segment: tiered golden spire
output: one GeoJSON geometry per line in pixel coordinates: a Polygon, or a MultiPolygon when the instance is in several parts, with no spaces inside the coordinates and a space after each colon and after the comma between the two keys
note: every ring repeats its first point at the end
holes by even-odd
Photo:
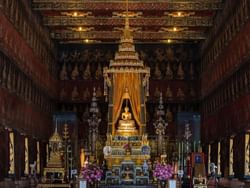
{"type": "Polygon", "coordinates": [[[119,68],[132,67],[135,69],[137,69],[144,68],[143,61],[140,60],[138,54],[135,50],[133,39],[129,25],[128,6],[128,0],[126,0],[126,9],[125,26],[123,30],[123,34],[121,37],[120,43],[119,47],[118,52],[116,52],[114,60],[111,60],[110,63],[110,67],[113,68],[119,68]]]}

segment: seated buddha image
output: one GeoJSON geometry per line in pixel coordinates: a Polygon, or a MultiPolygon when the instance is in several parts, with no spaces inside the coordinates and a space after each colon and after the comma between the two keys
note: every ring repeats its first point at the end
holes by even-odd
{"type": "Polygon", "coordinates": [[[118,128],[117,130],[117,134],[124,136],[137,135],[138,133],[138,132],[135,125],[135,121],[133,120],[132,119],[132,115],[129,111],[129,107],[127,106],[125,106],[124,111],[121,115],[121,120],[119,120],[118,128]]]}
{"type": "Polygon", "coordinates": [[[155,79],[161,79],[162,78],[162,74],[159,67],[159,64],[156,64],[155,71],[154,70],[155,79]]]}
{"type": "Polygon", "coordinates": [[[129,108],[127,106],[123,109],[126,111],[122,113],[122,120],[131,120],[131,113],[129,112],[129,108]]]}
{"type": "Polygon", "coordinates": [[[86,80],[91,78],[90,64],[87,64],[87,65],[84,72],[83,73],[83,79],[86,80]]]}

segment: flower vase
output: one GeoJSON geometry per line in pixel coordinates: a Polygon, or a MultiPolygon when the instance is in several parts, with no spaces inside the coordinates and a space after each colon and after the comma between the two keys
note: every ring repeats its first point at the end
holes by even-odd
{"type": "Polygon", "coordinates": [[[97,188],[96,183],[92,182],[93,183],[88,183],[88,184],[87,188],[96,188],[96,186],[97,188]]]}
{"type": "Polygon", "coordinates": [[[166,188],[167,184],[167,180],[161,180],[160,183],[160,188],[166,188]]]}

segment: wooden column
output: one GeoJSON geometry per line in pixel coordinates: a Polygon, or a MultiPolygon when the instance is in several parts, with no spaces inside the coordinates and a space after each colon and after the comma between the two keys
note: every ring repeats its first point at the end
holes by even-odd
{"type": "Polygon", "coordinates": [[[8,143],[8,132],[5,128],[1,127],[0,132],[0,141],[1,139],[0,146],[0,170],[1,168],[0,173],[0,181],[1,181],[6,177],[8,176],[8,146],[9,146],[8,143]]]}
{"type": "Polygon", "coordinates": [[[40,147],[40,143],[38,140],[36,143],[37,156],[36,159],[37,164],[36,167],[37,174],[40,174],[41,170],[41,160],[40,147]]]}
{"type": "Polygon", "coordinates": [[[220,141],[216,144],[218,144],[217,151],[217,175],[220,176],[221,176],[221,142],[220,141]]]}
{"type": "Polygon", "coordinates": [[[16,179],[20,179],[23,175],[24,177],[24,149],[25,151],[24,144],[24,136],[19,133],[20,132],[14,131],[14,153],[15,173],[15,177],[16,179]]]}
{"type": "Polygon", "coordinates": [[[250,147],[249,143],[250,141],[250,137],[249,133],[245,133],[244,138],[244,155],[243,153],[244,157],[244,177],[246,178],[250,178],[250,171],[249,167],[250,163],[249,159],[250,151],[250,147]]]}
{"type": "Polygon", "coordinates": [[[211,146],[212,145],[208,144],[208,150],[207,157],[208,161],[207,159],[208,165],[207,163],[208,175],[212,174],[211,173],[210,169],[211,161],[211,146]]]}

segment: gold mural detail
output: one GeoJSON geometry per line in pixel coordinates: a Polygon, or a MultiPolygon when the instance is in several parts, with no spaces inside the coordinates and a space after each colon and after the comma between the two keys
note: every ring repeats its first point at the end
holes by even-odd
{"type": "Polygon", "coordinates": [[[29,143],[28,137],[25,137],[24,142],[25,140],[25,165],[24,174],[28,175],[29,173],[29,145],[28,141],[29,143]]]}
{"type": "Polygon", "coordinates": [[[14,153],[15,155],[14,139],[14,132],[9,132],[9,169],[8,174],[15,174],[15,158],[14,153]]]}

